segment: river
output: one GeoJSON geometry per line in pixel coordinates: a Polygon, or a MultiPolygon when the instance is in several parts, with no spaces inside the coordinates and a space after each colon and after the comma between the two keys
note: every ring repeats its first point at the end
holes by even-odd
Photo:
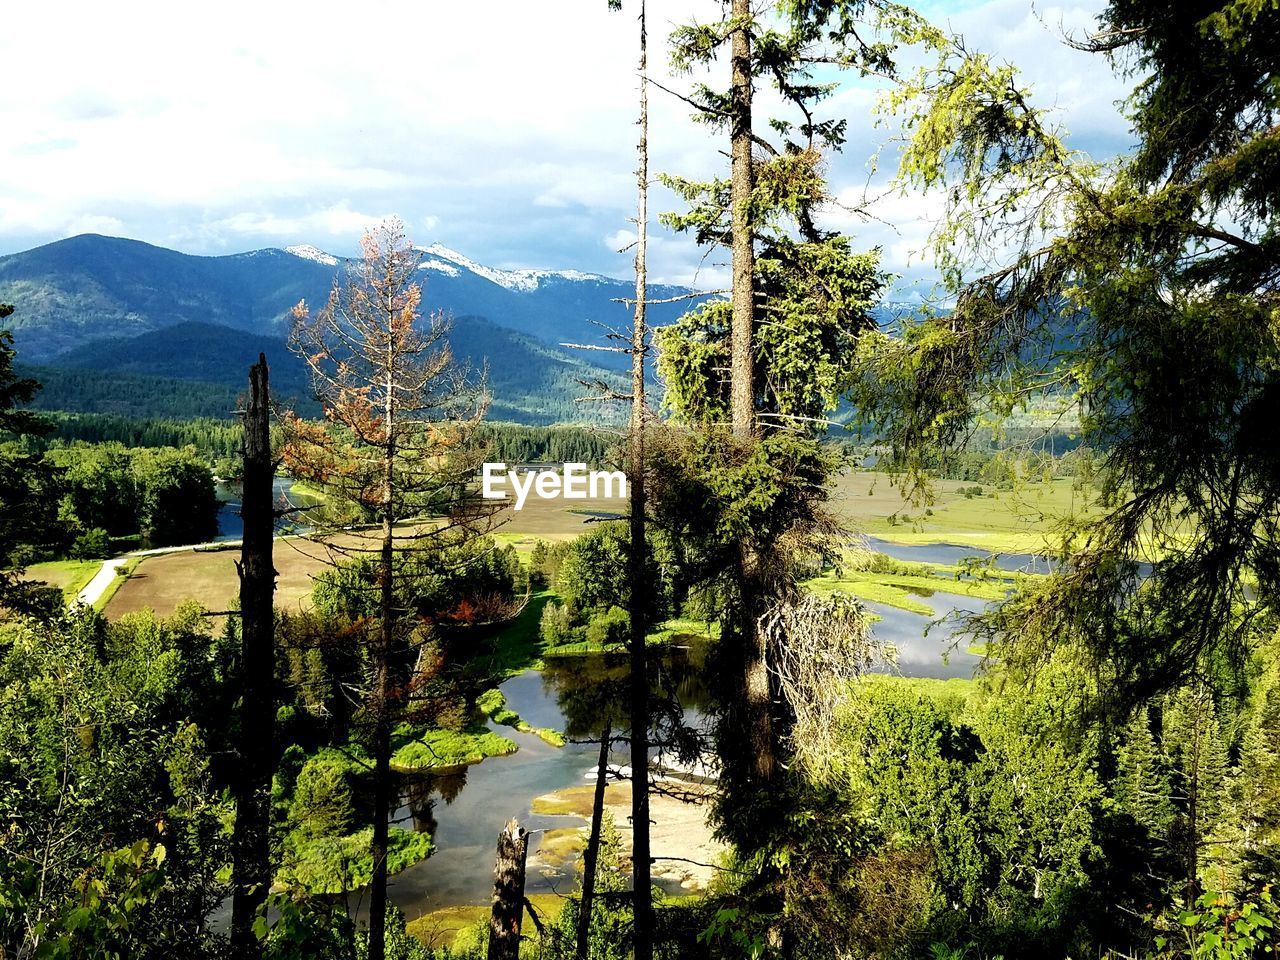
{"type": "MultiPolygon", "coordinates": [[[[948,543],[900,544],[869,536],[864,539],[872,550],[901,561],[950,565],[956,565],[968,560],[986,560],[988,555],[972,547],[948,543]]],[[[1055,562],[1046,556],[1023,553],[998,553],[991,556],[991,560],[997,569],[1009,572],[1038,573],[1042,574],[1051,572],[1055,562]]]]}
{"type": "MultiPolygon", "coordinates": [[[[390,879],[390,897],[410,919],[445,906],[486,903],[492,892],[492,869],[496,837],[510,817],[515,816],[532,832],[527,892],[571,892],[576,881],[573,861],[560,868],[547,867],[536,860],[537,846],[545,830],[583,825],[577,817],[533,815],[529,810],[535,797],[592,780],[598,747],[573,741],[561,748],[551,747],[537,737],[491,724],[490,728],[517,741],[519,752],[446,773],[416,778],[407,783],[395,821],[400,826],[432,832],[437,848],[430,858],[390,879]]],[[[599,733],[599,698],[585,693],[625,677],[626,667],[620,660],[586,656],[548,660],[545,670],[520,673],[500,685],[509,706],[531,724],[565,731],[572,738],[588,738],[599,733]]],[[[866,604],[880,619],[873,628],[876,637],[896,649],[896,665],[881,663],[874,669],[915,677],[972,677],[981,660],[956,641],[957,622],[946,617],[955,612],[980,612],[983,600],[936,592],[921,599],[935,611],[936,620],[881,604],[866,604]]],[[[663,663],[681,697],[687,723],[701,724],[708,699],[696,659],[685,656],[663,663]]],[[[917,551],[903,559],[922,559],[917,551]]],[[[614,762],[625,763],[625,757],[615,755],[614,762]]]]}
{"type": "MultiPolygon", "coordinates": [[[[218,519],[218,534],[213,542],[239,541],[243,536],[243,522],[240,514],[241,502],[241,487],[238,481],[219,481],[216,485],[216,494],[219,502],[218,519]]],[[[316,501],[312,498],[297,494],[293,490],[293,479],[285,477],[276,477],[273,481],[273,492],[277,510],[312,506],[316,501]]],[[[307,533],[311,528],[302,523],[299,516],[281,516],[276,523],[276,534],[287,532],[298,533],[307,533]]]]}

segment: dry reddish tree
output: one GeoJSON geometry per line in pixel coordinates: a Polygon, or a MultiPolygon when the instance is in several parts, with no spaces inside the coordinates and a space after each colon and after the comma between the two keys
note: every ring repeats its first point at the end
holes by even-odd
{"type": "Polygon", "coordinates": [[[362,624],[365,672],[356,690],[373,759],[373,866],[370,908],[370,960],[383,960],[387,883],[388,824],[394,798],[391,762],[392,731],[397,723],[427,713],[421,693],[442,667],[427,645],[432,629],[412,608],[412,556],[441,549],[489,529],[492,507],[476,499],[471,486],[484,454],[474,435],[489,403],[482,380],[454,356],[447,341],[452,321],[443,312],[421,314],[420,255],[405,237],[402,223],[392,220],[367,233],[362,240],[363,257],[348,264],[322,309],[313,314],[303,302],[295,308],[290,347],[306,360],[327,423],[311,423],[286,414],[285,466],[294,477],[315,484],[355,512],[354,518],[316,533],[335,565],[363,558],[369,565],[367,608],[374,613],[362,624]]]}

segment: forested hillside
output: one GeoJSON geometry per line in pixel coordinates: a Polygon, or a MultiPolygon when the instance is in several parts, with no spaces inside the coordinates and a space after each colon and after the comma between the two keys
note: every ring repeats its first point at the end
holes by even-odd
{"type": "MultiPolygon", "coordinates": [[[[25,366],[44,386],[35,403],[42,409],[145,416],[193,417],[233,415],[247,368],[263,353],[272,365],[279,401],[313,413],[316,409],[303,362],[292,353],[283,339],[205,323],[181,323],[129,338],[106,338],[74,348],[56,358],[56,366],[25,366]]],[[[454,318],[450,339],[453,350],[470,365],[478,378],[483,370],[493,397],[492,414],[495,419],[541,424],[603,416],[607,421],[609,410],[584,411],[576,399],[584,393],[583,381],[617,381],[618,375],[590,363],[586,358],[473,317],[454,318]]]]}

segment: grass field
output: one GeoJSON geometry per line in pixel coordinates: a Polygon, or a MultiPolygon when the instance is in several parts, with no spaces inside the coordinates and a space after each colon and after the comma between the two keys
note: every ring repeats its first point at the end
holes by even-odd
{"type": "Polygon", "coordinates": [[[834,572],[808,581],[807,586],[819,593],[841,591],[864,600],[882,603],[926,616],[933,616],[934,609],[918,599],[940,593],[994,600],[1003,599],[1017,582],[1013,577],[957,578],[954,566],[918,564],[929,570],[929,574],[902,574],[856,571],[834,572]]]}
{"type": "MultiPolygon", "coordinates": [[[[161,616],[170,616],[183,600],[196,599],[212,612],[229,610],[238,597],[239,585],[235,567],[239,549],[171,553],[144,558],[129,578],[122,582],[104,608],[110,618],[149,608],[161,616]]],[[[509,507],[496,514],[495,539],[502,544],[512,544],[525,560],[538,540],[570,539],[588,529],[589,517],[578,511],[617,512],[624,504],[619,498],[599,498],[580,500],[542,500],[531,496],[519,512],[509,507]]],[[[276,607],[287,610],[308,606],[313,578],[327,567],[328,550],[319,543],[302,538],[277,539],[273,559],[278,573],[276,607]]],[[[536,636],[537,620],[532,621],[536,636]]],[[[352,542],[349,537],[338,542],[352,542]]]]}
{"type": "MultiPolygon", "coordinates": [[[[107,616],[114,619],[124,614],[150,608],[161,616],[169,616],[183,600],[196,599],[207,609],[216,612],[229,610],[238,598],[239,584],[234,562],[240,557],[238,549],[214,551],[187,551],[146,557],[119,586],[104,608],[107,616]]],[[[309,602],[313,577],[326,568],[327,551],[319,544],[292,538],[275,542],[274,563],[279,574],[275,604],[282,609],[297,609],[309,602]]]]}
{"type": "Polygon", "coordinates": [[[46,583],[61,590],[68,601],[76,597],[95,575],[102,566],[102,562],[98,560],[65,560],[39,563],[27,567],[23,579],[34,582],[38,581],[46,583]]]}
{"type": "Polygon", "coordinates": [[[589,524],[610,515],[624,513],[628,502],[623,497],[606,498],[602,497],[570,500],[554,499],[543,500],[531,494],[525,501],[522,509],[518,511],[512,506],[506,507],[495,516],[500,525],[495,532],[500,537],[562,539],[575,536],[585,531],[589,524]]]}
{"type": "Polygon", "coordinates": [[[1089,515],[1090,500],[1067,479],[1025,485],[1017,489],[1000,491],[985,486],[983,496],[966,497],[958,492],[961,488],[972,488],[975,484],[944,480],[935,481],[932,502],[915,506],[907,502],[886,475],[866,472],[846,474],[838,481],[831,507],[859,532],[901,544],[949,543],[1002,553],[1037,553],[1045,550],[1060,522],[1073,515],[1089,515]]]}
{"type": "MultiPolygon", "coordinates": [[[[1058,520],[1088,506],[1069,480],[1027,485],[1011,492],[986,489],[986,496],[966,497],[957,491],[974,484],[937,480],[930,506],[911,506],[884,474],[857,472],[840,477],[832,498],[832,507],[855,531],[903,544],[951,543],[994,552],[1041,553],[1058,520]]],[[[150,607],[162,616],[170,615],[182,600],[195,598],[212,612],[230,609],[240,589],[234,566],[238,550],[169,553],[145,558],[104,605],[109,618],[150,607]]],[[[494,536],[499,543],[512,545],[526,561],[538,540],[564,540],[586,531],[595,515],[617,513],[626,507],[621,499],[547,500],[530,497],[519,512],[509,507],[497,514],[494,536]]],[[[872,575],[858,575],[839,583],[815,582],[818,589],[845,589],[860,597],[923,612],[913,593],[932,590],[988,597],[1001,596],[1007,584],[960,581],[948,585],[872,575]]],[[[275,564],[279,574],[275,603],[284,610],[307,605],[313,577],[325,568],[328,557],[325,547],[298,537],[276,541],[275,564]]],[[[78,576],[93,575],[86,565],[69,562],[37,565],[42,576],[59,578],[55,584],[68,591],[78,576]]],[[[536,647],[538,603],[522,619],[522,647],[536,647]]]]}

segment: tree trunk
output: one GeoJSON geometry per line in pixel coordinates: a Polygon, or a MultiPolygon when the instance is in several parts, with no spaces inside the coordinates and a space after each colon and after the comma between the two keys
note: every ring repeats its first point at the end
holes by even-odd
{"type": "Polygon", "coordinates": [[[731,40],[731,229],[732,275],[731,298],[732,320],[731,353],[731,415],[734,435],[745,441],[755,436],[753,332],[754,312],[754,229],[750,219],[749,203],[754,189],[754,172],[752,150],[752,96],[750,19],[750,0],[733,0],[731,13],[736,23],[731,40]]]}
{"type": "Polygon", "coordinates": [[[767,786],[772,780],[776,769],[772,711],[773,707],[771,686],[766,661],[766,638],[759,624],[760,600],[763,590],[759,554],[751,544],[744,542],[739,549],[739,581],[741,593],[740,628],[743,710],[751,752],[751,771],[759,787],[767,786]]]}
{"type": "Polygon", "coordinates": [[[513,817],[499,836],[494,875],[494,887],[487,958],[491,960],[518,960],[523,907],[528,834],[513,817]]]}
{"type": "MultiPolygon", "coordinates": [[[[751,221],[749,207],[754,188],[750,8],[750,0],[733,0],[731,12],[736,24],[731,40],[731,240],[732,260],[731,411],[733,435],[745,444],[756,438],[753,338],[755,294],[754,226],[751,221]]],[[[752,753],[752,770],[756,779],[766,784],[773,777],[774,763],[770,688],[765,661],[764,638],[758,624],[761,562],[755,547],[744,539],[740,548],[741,629],[742,709],[752,753]]]]}
{"type": "Polygon", "coordinates": [[[611,721],[606,720],[602,734],[592,812],[592,818],[589,840],[584,856],[584,868],[578,920],[576,952],[577,960],[587,960],[589,949],[589,938],[596,877],[599,855],[600,838],[607,781],[609,749],[612,729],[611,721]]]}
{"type": "Polygon", "coordinates": [[[373,731],[374,773],[374,792],[373,829],[371,845],[372,873],[370,907],[369,960],[385,960],[385,927],[387,902],[389,824],[392,797],[390,761],[392,720],[391,716],[392,660],[395,634],[394,561],[394,464],[396,455],[394,389],[392,377],[395,356],[388,347],[384,429],[386,433],[383,462],[382,543],[379,563],[380,609],[379,637],[376,650],[373,731]]]}
{"type": "Polygon", "coordinates": [[[640,5],[640,124],[638,183],[637,246],[635,258],[636,298],[631,348],[632,368],[632,389],[629,445],[630,477],[630,553],[629,557],[630,603],[630,763],[632,770],[632,821],[633,838],[634,960],[652,960],[654,928],[651,876],[649,791],[649,686],[646,643],[648,594],[645,484],[644,465],[647,263],[648,118],[647,105],[647,36],[644,2],[640,5]]]}
{"type": "Polygon", "coordinates": [[[241,626],[241,701],[238,752],[240,765],[236,785],[236,815],[233,837],[233,891],[231,945],[237,959],[260,958],[263,944],[253,934],[253,922],[269,891],[271,880],[269,835],[271,783],[274,766],[274,625],[273,596],[276,573],[273,566],[274,499],[273,494],[274,466],[270,441],[268,368],[263,354],[250,370],[250,398],[243,416],[243,491],[242,500],[243,538],[239,565],[241,626]]]}

